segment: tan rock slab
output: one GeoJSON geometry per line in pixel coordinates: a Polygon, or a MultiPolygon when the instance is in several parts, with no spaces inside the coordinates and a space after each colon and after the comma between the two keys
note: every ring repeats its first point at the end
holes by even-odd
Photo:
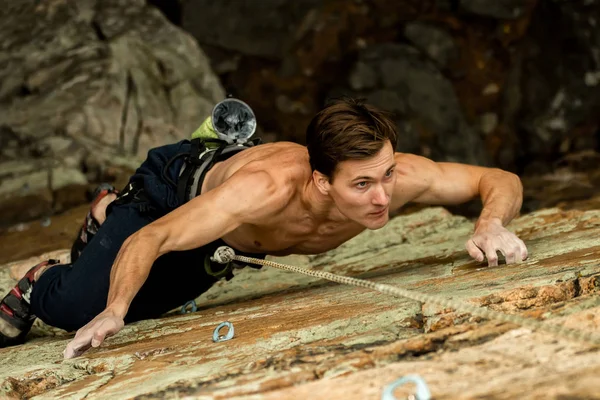
{"type": "MultiPolygon", "coordinates": [[[[130,324],[102,346],[72,360],[62,360],[62,351],[73,335],[37,324],[30,341],[21,346],[0,350],[0,390],[7,395],[40,398],[131,398],[272,399],[322,398],[379,399],[383,387],[403,375],[417,373],[425,378],[435,398],[594,398],[600,363],[598,348],[510,325],[485,320],[452,310],[444,310],[425,304],[264,267],[261,271],[245,268],[230,282],[221,281],[198,299],[199,312],[130,324]],[[235,337],[228,342],[212,343],[213,329],[224,320],[234,323],[235,337]]],[[[393,219],[383,230],[366,232],[329,253],[308,257],[293,256],[283,260],[297,265],[359,277],[490,308],[594,332],[600,332],[600,308],[598,302],[598,284],[600,277],[600,211],[576,211],[544,210],[519,218],[510,226],[521,235],[529,247],[530,259],[520,264],[490,268],[470,260],[463,247],[472,230],[472,222],[436,207],[393,219]]],[[[0,268],[0,286],[4,289],[12,282],[7,268],[0,268]]],[[[409,386],[396,392],[406,394],[409,386]]]]}

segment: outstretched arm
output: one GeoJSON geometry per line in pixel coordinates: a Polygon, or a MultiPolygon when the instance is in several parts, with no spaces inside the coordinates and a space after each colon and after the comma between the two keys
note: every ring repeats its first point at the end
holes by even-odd
{"type": "Polygon", "coordinates": [[[77,357],[91,346],[98,347],[105,338],[119,331],[123,326],[123,320],[131,303],[149,275],[153,263],[159,256],[172,251],[182,251],[197,248],[209,243],[225,235],[244,223],[251,223],[279,210],[285,203],[285,189],[277,188],[272,177],[265,171],[252,172],[239,171],[217,188],[199,196],[130,236],[123,244],[111,269],[110,284],[106,309],[78,331],[75,337],[66,347],[65,358],[77,357]]]}
{"type": "Polygon", "coordinates": [[[251,223],[258,217],[277,209],[278,195],[283,191],[278,191],[272,178],[267,172],[251,172],[239,171],[224,183],[213,190],[199,196],[149,225],[130,237],[124,244],[115,261],[111,273],[107,307],[120,317],[124,317],[131,302],[145,281],[155,260],[162,255],[174,251],[183,251],[201,247],[225,235],[244,223],[251,223]]]}
{"type": "Polygon", "coordinates": [[[505,256],[507,263],[519,262],[527,257],[527,249],[524,243],[504,227],[518,214],[522,203],[522,186],[520,180],[516,175],[502,170],[454,163],[437,163],[420,156],[399,153],[396,155],[397,165],[396,170],[398,175],[394,197],[398,196],[401,200],[440,205],[459,204],[480,196],[483,203],[483,210],[475,225],[475,234],[466,244],[469,255],[481,262],[486,256],[491,267],[497,265],[498,260],[496,251],[500,251],[505,256]]]}

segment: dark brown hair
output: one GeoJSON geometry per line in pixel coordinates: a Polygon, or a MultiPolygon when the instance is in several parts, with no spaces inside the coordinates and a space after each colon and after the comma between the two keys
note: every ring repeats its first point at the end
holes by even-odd
{"type": "Polygon", "coordinates": [[[366,159],[375,156],[383,147],[386,141],[390,141],[394,150],[396,146],[397,134],[395,124],[387,114],[373,106],[364,103],[362,99],[343,98],[333,102],[317,113],[308,126],[306,134],[306,140],[312,171],[316,170],[329,177],[331,181],[338,165],[341,161],[366,159]]]}

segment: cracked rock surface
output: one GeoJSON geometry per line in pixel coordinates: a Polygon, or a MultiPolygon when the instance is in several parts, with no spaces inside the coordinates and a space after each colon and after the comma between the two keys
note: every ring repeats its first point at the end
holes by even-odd
{"type": "Polygon", "coordinates": [[[118,171],[135,169],[150,148],[188,138],[225,94],[204,53],[190,35],[170,24],[160,11],[140,0],[84,0],[44,1],[24,0],[5,4],[0,11],[0,174],[0,226],[33,219],[85,203],[84,190],[88,182],[114,181],[118,171]]]}
{"type": "MultiPolygon", "coordinates": [[[[220,281],[198,299],[198,312],[182,315],[174,314],[129,325],[101,346],[75,359],[62,360],[62,351],[73,335],[37,322],[25,345],[0,350],[0,393],[8,397],[45,399],[122,398],[273,399],[379,399],[384,386],[407,374],[419,374],[425,379],[435,399],[598,398],[597,377],[600,372],[600,350],[596,345],[564,338],[423,303],[265,267],[261,271],[245,268],[230,281],[220,281]],[[213,344],[213,329],[224,320],[232,322],[236,331],[233,340],[213,344]]],[[[564,211],[549,208],[518,218],[509,227],[525,240],[531,257],[522,264],[491,268],[470,260],[463,246],[472,231],[472,222],[440,208],[428,208],[410,215],[398,216],[379,231],[367,231],[331,252],[316,256],[293,256],[275,259],[281,262],[371,280],[474,305],[584,331],[600,333],[600,241],[600,211],[564,211]]],[[[0,266],[0,289],[9,289],[20,266],[33,264],[35,259],[0,266]]],[[[414,388],[409,385],[396,389],[396,397],[407,396],[414,388]]],[[[67,250],[57,250],[53,256],[66,256],[67,250]]]]}

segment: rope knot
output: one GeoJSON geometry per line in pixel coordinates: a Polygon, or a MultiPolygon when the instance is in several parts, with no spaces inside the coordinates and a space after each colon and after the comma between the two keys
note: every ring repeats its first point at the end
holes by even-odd
{"type": "Polygon", "coordinates": [[[234,250],[230,247],[226,246],[221,246],[216,249],[214,254],[211,258],[211,260],[217,262],[221,264],[225,264],[228,263],[234,259],[235,254],[234,250]]]}

